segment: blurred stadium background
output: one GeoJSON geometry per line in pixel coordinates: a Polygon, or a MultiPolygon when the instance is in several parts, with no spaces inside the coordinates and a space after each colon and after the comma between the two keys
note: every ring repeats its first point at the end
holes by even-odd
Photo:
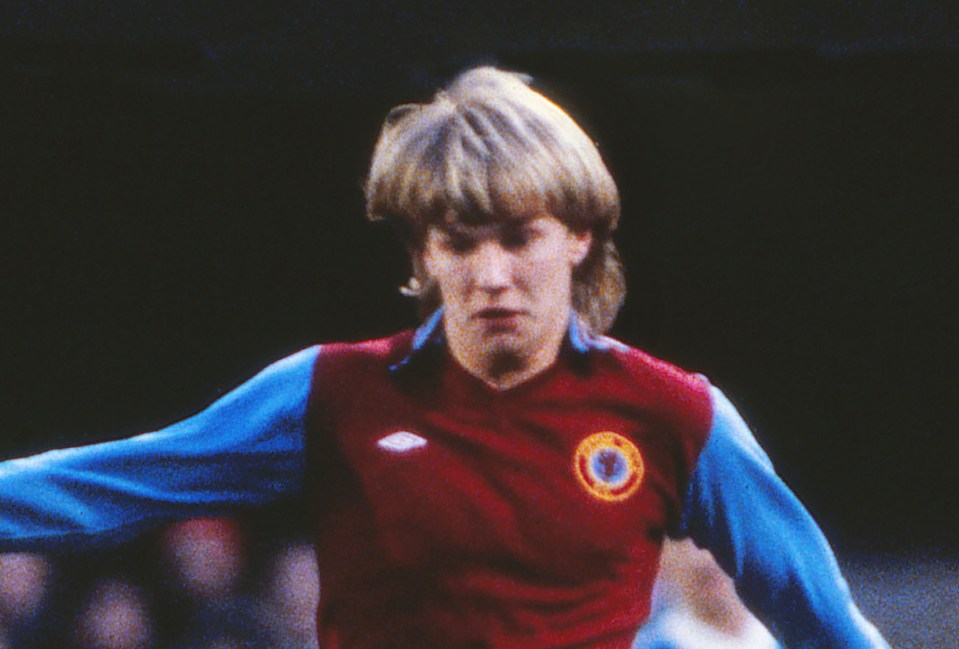
{"type": "MultiPolygon", "coordinates": [[[[627,264],[631,297],[613,333],[714,379],[740,406],[785,478],[812,510],[835,545],[861,605],[896,647],[953,647],[959,634],[959,514],[956,503],[957,244],[959,240],[959,10],[947,3],[884,2],[865,7],[834,3],[678,2],[641,6],[628,2],[479,3],[261,2],[13,2],[0,5],[0,295],[5,306],[0,346],[0,457],[147,431],[192,413],[275,358],[317,341],[371,337],[413,324],[413,309],[395,291],[407,273],[404,255],[385,228],[364,223],[360,185],[376,131],[389,106],[422,98],[466,65],[492,63],[529,72],[597,138],[623,192],[624,216],[618,241],[627,264]]],[[[188,640],[187,618],[209,631],[230,617],[201,607],[186,576],[177,571],[177,537],[223,555],[225,588],[248,612],[237,629],[257,636],[261,646],[295,647],[298,619],[285,631],[257,626],[278,590],[302,598],[284,579],[310,572],[303,553],[308,527],[293,502],[233,520],[172,527],[118,549],[44,559],[10,558],[1,563],[0,626],[8,630],[5,648],[95,646],[97,611],[109,610],[146,630],[125,646],[234,647],[188,640]]]]}

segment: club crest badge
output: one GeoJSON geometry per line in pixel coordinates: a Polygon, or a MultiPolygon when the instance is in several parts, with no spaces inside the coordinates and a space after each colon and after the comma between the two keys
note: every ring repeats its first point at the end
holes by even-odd
{"type": "Polygon", "coordinates": [[[624,500],[636,492],[642,481],[645,469],[642,457],[634,443],[622,435],[612,432],[598,432],[587,437],[579,444],[574,455],[573,470],[580,484],[593,496],[605,501],[615,502],[624,500]]]}

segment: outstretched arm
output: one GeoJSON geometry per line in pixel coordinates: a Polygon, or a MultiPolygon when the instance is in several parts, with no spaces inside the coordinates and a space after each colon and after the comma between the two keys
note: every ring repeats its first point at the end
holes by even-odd
{"type": "Polygon", "coordinates": [[[734,579],[740,597],[786,647],[794,648],[875,649],[888,647],[874,627],[864,619],[855,604],[826,539],[807,511],[781,480],[735,408],[718,389],[712,388],[714,415],[709,439],[692,474],[680,534],[691,537],[696,544],[710,550],[724,570],[734,579]]]}
{"type": "Polygon", "coordinates": [[[122,440],[47,452],[39,455],[0,463],[0,551],[39,550],[81,546],[126,538],[147,527],[168,520],[216,513],[235,506],[260,504],[300,490],[304,472],[304,424],[312,374],[319,348],[313,347],[275,363],[198,414],[165,429],[122,440]]]}

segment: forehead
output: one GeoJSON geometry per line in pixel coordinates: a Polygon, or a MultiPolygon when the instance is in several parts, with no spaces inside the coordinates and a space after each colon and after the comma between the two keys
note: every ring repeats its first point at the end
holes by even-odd
{"type": "Polygon", "coordinates": [[[560,221],[546,212],[520,214],[512,213],[503,215],[489,216],[484,215],[464,217],[451,213],[441,220],[429,226],[428,231],[448,234],[478,236],[491,235],[531,228],[549,227],[553,225],[563,225],[560,221]]]}
{"type": "Polygon", "coordinates": [[[466,211],[446,210],[428,226],[442,230],[483,228],[494,226],[502,227],[521,226],[538,222],[557,219],[541,207],[529,208],[516,206],[506,209],[499,209],[492,212],[482,211],[466,211]]]}

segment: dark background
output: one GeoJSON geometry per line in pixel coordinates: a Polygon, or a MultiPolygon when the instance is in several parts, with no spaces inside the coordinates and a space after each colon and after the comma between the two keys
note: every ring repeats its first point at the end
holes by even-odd
{"type": "Polygon", "coordinates": [[[959,548],[956,498],[956,318],[959,193],[959,21],[955,10],[902,0],[864,9],[830,3],[676,2],[650,5],[627,2],[480,3],[214,2],[13,2],[0,7],[0,295],[3,307],[0,365],[0,455],[10,456],[149,430],[188,415],[269,362],[313,342],[377,336],[414,323],[413,308],[395,290],[406,279],[406,258],[385,227],[364,222],[360,185],[380,121],[391,105],[423,99],[462,68],[485,61],[528,72],[596,138],[623,191],[624,217],[618,240],[628,267],[630,297],[613,334],[714,379],[739,404],[779,469],[840,546],[870,549],[959,548]]]}

